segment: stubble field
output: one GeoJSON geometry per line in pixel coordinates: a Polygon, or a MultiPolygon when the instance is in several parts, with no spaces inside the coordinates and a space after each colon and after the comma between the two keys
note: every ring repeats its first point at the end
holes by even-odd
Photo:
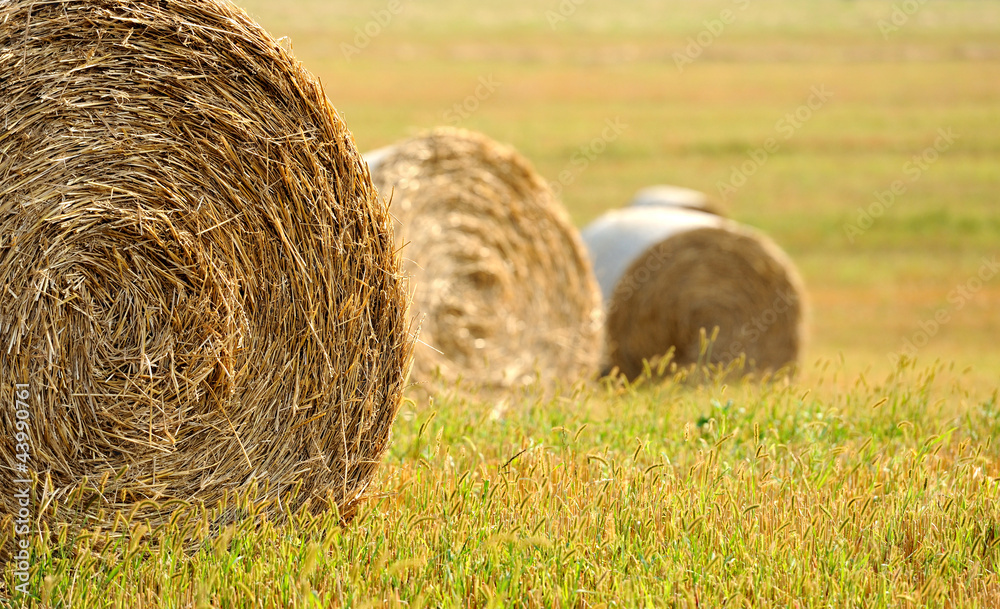
{"type": "Polygon", "coordinates": [[[738,219],[768,232],[798,264],[809,290],[810,336],[801,369],[793,381],[623,384],[570,378],[556,391],[507,395],[412,392],[396,423],[393,444],[362,513],[343,527],[336,514],[265,519],[247,507],[246,518],[219,531],[197,510],[180,510],[174,524],[148,537],[139,522],[115,524],[132,535],[104,545],[104,530],[39,549],[34,566],[36,607],[608,606],[989,607],[1000,605],[1000,448],[991,440],[1000,430],[1000,202],[1000,3],[976,1],[928,3],[892,26],[893,5],[867,0],[799,3],[783,0],[498,3],[289,1],[242,4],[275,36],[288,36],[296,54],[319,78],[364,151],[439,124],[456,123],[517,146],[558,189],[578,227],[625,201],[640,187],[665,182],[704,190],[738,219]],[[204,542],[194,551],[179,540],[192,534],[204,542]]]}

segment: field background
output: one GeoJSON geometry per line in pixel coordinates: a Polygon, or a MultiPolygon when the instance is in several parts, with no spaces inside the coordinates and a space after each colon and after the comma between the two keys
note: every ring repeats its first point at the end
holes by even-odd
{"type": "MultiPolygon", "coordinates": [[[[946,295],[977,272],[984,256],[998,253],[1000,228],[1000,3],[977,0],[928,3],[885,39],[878,24],[892,17],[892,3],[864,0],[795,2],[788,0],[565,1],[562,6],[574,9],[562,22],[559,1],[452,2],[400,0],[399,11],[363,49],[354,40],[386,2],[307,0],[279,3],[250,0],[243,5],[276,36],[288,36],[297,56],[318,76],[365,151],[451,119],[447,113],[475,93],[481,77],[501,83],[461,124],[518,147],[547,179],[555,181],[577,150],[601,135],[605,120],[618,118],[629,127],[563,191],[563,199],[580,227],[607,209],[623,205],[639,187],[659,183],[685,185],[711,194],[736,218],[769,232],[796,260],[809,287],[813,312],[807,360],[844,356],[849,371],[889,369],[887,354],[899,350],[939,308],[952,309],[946,295]],[[787,140],[746,185],[723,201],[717,185],[770,137],[780,137],[775,123],[806,101],[814,85],[824,86],[834,97],[787,140]],[[844,227],[896,180],[905,179],[904,164],[933,143],[939,129],[951,129],[960,137],[866,233],[849,242],[844,227]],[[736,16],[693,63],[679,70],[673,57],[727,8],[736,16]],[[342,44],[354,45],[360,52],[348,56],[342,44]]],[[[985,383],[996,383],[1000,366],[1000,276],[988,284],[932,338],[920,355],[975,366],[985,383]]]]}
{"type": "Polygon", "coordinates": [[[242,3],[275,37],[287,36],[296,55],[318,77],[364,151],[449,121],[446,113],[475,93],[482,77],[500,84],[460,124],[515,145],[553,182],[611,118],[629,127],[561,193],[577,226],[625,203],[640,186],[669,182],[706,191],[736,218],[768,232],[797,262],[810,292],[810,338],[801,374],[789,384],[569,386],[557,396],[412,396],[400,412],[394,442],[365,511],[346,529],[332,515],[283,525],[252,517],[219,533],[205,530],[206,548],[193,555],[180,547],[183,521],[148,546],[133,522],[131,543],[98,544],[99,534],[41,549],[36,570],[39,606],[132,607],[510,606],[1000,606],[1000,449],[991,439],[1000,432],[1000,275],[990,279],[959,309],[947,298],[1000,250],[1000,1],[927,2],[886,40],[877,25],[892,15],[893,3],[867,0],[636,1],[566,0],[566,21],[550,23],[559,1],[400,0],[401,10],[350,58],[343,50],[388,2],[356,0],[249,0],[242,3]],[[716,186],[777,131],[775,123],[804,103],[815,85],[834,94],[737,192],[723,200],[716,186]],[[843,228],[904,173],[907,161],[933,144],[940,128],[959,137],[868,230],[851,241],[843,228]],[[673,57],[727,8],[737,16],[691,65],[678,69],[673,57]],[[942,309],[950,316],[908,366],[894,370],[889,357],[942,309]]]}

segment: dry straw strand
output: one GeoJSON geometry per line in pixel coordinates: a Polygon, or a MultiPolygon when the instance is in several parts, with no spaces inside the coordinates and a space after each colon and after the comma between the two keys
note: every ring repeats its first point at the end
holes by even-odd
{"type": "Polygon", "coordinates": [[[805,289],[791,260],[772,240],[759,232],[714,215],[696,211],[655,207],[631,207],[606,213],[582,231],[606,298],[605,371],[616,367],[629,378],[641,376],[647,364],[670,352],[676,365],[727,365],[745,355],[749,371],[776,371],[796,364],[803,346],[805,331],[805,289]],[[711,336],[717,327],[718,332],[708,352],[704,351],[703,336],[711,336]]]}
{"type": "Polygon", "coordinates": [[[560,202],[527,161],[511,147],[502,145],[479,133],[453,128],[439,128],[376,152],[372,158],[372,177],[381,194],[390,199],[398,244],[403,247],[404,266],[414,285],[414,309],[421,324],[421,342],[416,349],[413,378],[420,383],[439,377],[451,385],[462,378],[470,387],[505,389],[560,379],[571,381],[596,370],[600,339],[600,298],[584,246],[560,202]]]}
{"type": "MultiPolygon", "coordinates": [[[[328,496],[347,515],[368,485],[387,446],[412,353],[407,288],[394,251],[391,222],[347,127],[327,100],[318,81],[241,10],[222,0],[13,1],[0,5],[0,298],[0,487],[9,489],[14,478],[13,383],[30,385],[32,468],[49,482],[37,502],[63,501],[84,484],[112,475],[85,515],[142,507],[136,516],[157,520],[168,516],[142,500],[214,502],[230,491],[261,485],[272,498],[298,490],[297,502],[328,496]]],[[[77,520],[81,514],[55,514],[55,520],[77,520]]],[[[2,498],[4,512],[13,507],[11,492],[2,498]]]]}

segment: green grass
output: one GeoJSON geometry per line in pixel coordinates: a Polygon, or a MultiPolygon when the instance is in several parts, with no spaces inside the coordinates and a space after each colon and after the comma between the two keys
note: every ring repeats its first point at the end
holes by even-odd
{"type": "Polygon", "coordinates": [[[1000,601],[1000,522],[998,448],[990,439],[1000,432],[998,394],[978,395],[963,386],[963,373],[943,364],[921,369],[908,364],[884,379],[846,379],[840,364],[826,361],[810,371],[811,383],[740,383],[693,388],[682,383],[568,388],[557,397],[522,396],[474,403],[447,397],[404,406],[394,441],[369,502],[353,522],[342,528],[334,512],[290,515],[280,522],[254,513],[216,533],[206,530],[213,517],[199,514],[154,534],[156,544],[125,537],[109,542],[106,530],[41,548],[36,563],[46,607],[133,607],[137,601],[162,607],[497,606],[832,606],[934,606],[991,607],[1000,601]],[[193,535],[198,544],[187,551],[180,540],[193,535]]]}
{"type": "Polygon", "coordinates": [[[246,501],[246,517],[219,531],[207,526],[215,517],[198,509],[178,510],[175,525],[153,533],[126,521],[34,549],[35,606],[71,607],[602,606],[990,607],[1000,605],[1000,449],[990,440],[1000,432],[999,276],[991,280],[959,309],[947,295],[975,275],[1000,244],[1000,3],[973,0],[929,3],[886,41],[877,28],[893,4],[871,0],[754,0],[693,64],[679,72],[672,57],[733,1],[583,2],[566,22],[550,28],[545,14],[560,2],[463,3],[450,0],[410,2],[361,53],[347,61],[340,48],[387,3],[316,0],[276,3],[253,0],[246,7],[276,36],[290,36],[296,55],[318,76],[364,150],[444,122],[446,111],[475,92],[479,78],[491,76],[502,84],[461,123],[522,149],[546,179],[555,180],[577,149],[599,136],[605,120],[618,117],[630,126],[562,192],[577,225],[625,202],[641,186],[664,182],[699,188],[718,198],[718,187],[820,83],[835,93],[725,204],[734,217],[768,231],[793,257],[810,288],[811,332],[804,366],[789,383],[569,385],[554,395],[412,396],[397,421],[392,447],[363,511],[347,526],[331,511],[268,518],[246,501]],[[960,137],[865,234],[849,240],[843,226],[904,173],[907,160],[931,145],[939,128],[952,128],[960,137]],[[912,362],[896,369],[889,358],[941,309],[951,316],[912,362]]]}

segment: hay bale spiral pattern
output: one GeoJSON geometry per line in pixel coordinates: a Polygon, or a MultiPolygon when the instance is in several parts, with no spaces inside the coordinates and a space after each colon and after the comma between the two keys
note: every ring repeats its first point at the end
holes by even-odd
{"type": "Polygon", "coordinates": [[[805,290],[793,263],[773,241],[759,232],[711,214],[681,209],[632,207],[606,213],[582,231],[605,295],[607,309],[605,371],[615,367],[631,379],[642,374],[646,361],[654,362],[672,349],[674,362],[683,367],[692,364],[727,364],[745,354],[749,370],[776,371],[797,362],[804,342],[805,290]],[[719,332],[709,351],[702,353],[702,331],[709,337],[717,326],[719,332]]]}
{"type": "Polygon", "coordinates": [[[437,370],[447,384],[462,379],[482,388],[509,388],[558,379],[572,381],[596,369],[600,338],[600,297],[582,241],[555,195],[519,153],[478,133],[452,128],[441,128],[376,152],[372,169],[373,180],[381,193],[392,201],[390,209],[396,221],[396,241],[403,249],[404,267],[412,277],[414,308],[421,326],[421,340],[416,349],[413,378],[420,383],[433,379],[437,370]]]}
{"type": "Polygon", "coordinates": [[[118,471],[92,509],[131,509],[144,499],[215,501],[227,491],[259,484],[276,496],[300,484],[299,501],[329,494],[346,513],[369,483],[386,447],[411,356],[407,292],[394,251],[390,220],[346,126],[328,102],[318,81],[243,12],[222,0],[14,1],[0,7],[0,301],[0,486],[7,490],[14,475],[13,383],[29,384],[34,469],[49,480],[42,502],[62,499],[87,476],[91,482],[118,471]]]}

